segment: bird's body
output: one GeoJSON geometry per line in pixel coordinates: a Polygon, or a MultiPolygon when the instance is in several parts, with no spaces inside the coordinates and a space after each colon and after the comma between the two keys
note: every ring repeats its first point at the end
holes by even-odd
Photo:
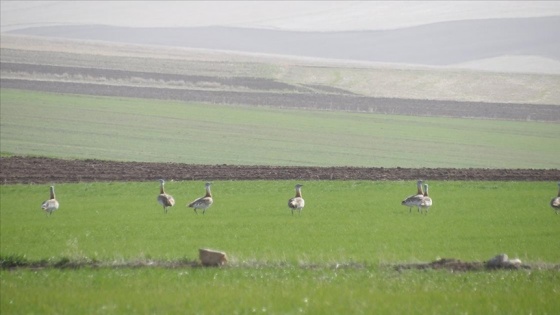
{"type": "Polygon", "coordinates": [[[551,207],[555,210],[556,214],[558,214],[560,210],[560,182],[558,182],[558,186],[559,188],[557,197],[553,198],[550,203],[551,207]]]}
{"type": "Polygon", "coordinates": [[[212,183],[206,183],[205,186],[206,192],[205,196],[202,197],[195,200],[189,204],[188,203],[188,207],[194,208],[194,212],[198,214],[197,209],[202,209],[204,215],[206,210],[207,209],[213,204],[213,200],[210,188],[211,184],[212,183]]]}
{"type": "Polygon", "coordinates": [[[170,207],[174,206],[175,202],[174,198],[170,195],[166,193],[165,194],[164,187],[165,182],[162,178],[160,181],[160,193],[157,198],[158,203],[163,206],[164,212],[165,213],[167,213],[168,209],[168,207],[170,207]]]}
{"type": "Polygon", "coordinates": [[[422,189],[422,181],[420,180],[418,181],[417,182],[417,194],[409,196],[401,202],[402,205],[410,207],[409,208],[409,212],[411,212],[412,207],[416,206],[417,208],[418,206],[418,211],[420,211],[420,205],[424,197],[424,195],[422,189]]]}
{"type": "Polygon", "coordinates": [[[293,216],[294,210],[295,210],[299,212],[299,214],[301,214],[301,210],[304,208],[305,202],[302,196],[301,191],[301,187],[304,185],[298,184],[295,187],[296,193],[295,197],[294,197],[290,199],[289,198],[288,205],[291,210],[293,216]]]}
{"type": "Polygon", "coordinates": [[[59,203],[56,199],[55,195],[54,186],[50,186],[50,199],[47,200],[42,203],[41,208],[45,211],[50,215],[51,215],[53,211],[57,210],[59,207],[59,203]]]}
{"type": "Polygon", "coordinates": [[[432,200],[430,196],[429,198],[428,188],[428,184],[425,184],[423,185],[424,189],[423,198],[420,204],[420,210],[422,213],[424,209],[425,210],[427,215],[429,209],[432,205],[432,200]]]}

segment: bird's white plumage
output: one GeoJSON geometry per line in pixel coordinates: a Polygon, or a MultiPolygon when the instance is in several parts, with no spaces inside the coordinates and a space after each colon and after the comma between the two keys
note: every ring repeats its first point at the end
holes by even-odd
{"type": "Polygon", "coordinates": [[[207,209],[213,204],[213,200],[210,188],[211,184],[212,183],[206,183],[205,186],[206,191],[206,195],[197,199],[193,201],[189,204],[186,206],[193,208],[196,214],[197,213],[198,214],[197,210],[200,209],[204,212],[202,213],[205,214],[206,209],[207,209]]]}
{"type": "Polygon", "coordinates": [[[423,197],[421,202],[420,203],[420,210],[422,213],[425,209],[425,211],[427,214],[429,209],[432,205],[432,200],[428,192],[428,184],[424,184],[423,186],[424,188],[423,197]]]}
{"type": "Polygon", "coordinates": [[[160,193],[157,198],[158,203],[163,206],[164,212],[165,213],[167,213],[168,209],[168,207],[170,207],[174,206],[175,202],[174,198],[170,195],[166,193],[165,194],[164,187],[165,182],[162,178],[160,181],[160,193]]]}
{"type": "Polygon", "coordinates": [[[54,186],[50,186],[50,199],[47,200],[42,203],[41,208],[45,211],[50,215],[51,215],[53,211],[57,210],[59,207],[59,203],[56,199],[55,195],[54,186]]]}
{"type": "Polygon", "coordinates": [[[294,210],[298,211],[301,215],[301,210],[303,209],[305,205],[305,201],[302,197],[301,191],[301,187],[304,185],[298,184],[295,187],[296,192],[296,196],[288,200],[288,205],[291,210],[293,215],[294,210]]]}
{"type": "Polygon", "coordinates": [[[418,211],[420,211],[420,205],[424,197],[422,189],[422,183],[424,183],[420,180],[418,181],[417,182],[417,192],[415,195],[411,195],[404,199],[401,203],[402,205],[410,207],[409,208],[409,212],[410,212],[412,207],[418,207],[418,211]]]}

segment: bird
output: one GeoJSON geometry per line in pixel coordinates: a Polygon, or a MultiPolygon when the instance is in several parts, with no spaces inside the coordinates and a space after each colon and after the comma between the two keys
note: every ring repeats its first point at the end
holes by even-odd
{"type": "Polygon", "coordinates": [[[418,207],[418,211],[420,211],[420,204],[422,200],[424,197],[422,190],[422,185],[423,181],[418,179],[417,184],[417,194],[409,196],[401,202],[401,205],[404,205],[409,207],[409,212],[411,212],[411,208],[415,206],[418,207]]]}
{"type": "Polygon", "coordinates": [[[550,202],[550,206],[555,210],[556,214],[558,214],[560,210],[560,182],[558,182],[558,186],[559,188],[557,197],[553,198],[550,202]]]}
{"type": "Polygon", "coordinates": [[[163,206],[164,212],[165,213],[169,212],[168,211],[168,207],[170,207],[174,206],[175,202],[174,198],[170,195],[165,193],[164,188],[165,181],[162,179],[160,179],[160,193],[157,198],[158,203],[163,206]]]}
{"type": "Polygon", "coordinates": [[[301,210],[304,208],[305,202],[303,198],[302,199],[301,188],[304,185],[298,184],[296,186],[295,184],[296,196],[288,200],[288,205],[291,210],[293,216],[294,210],[297,210],[301,215],[301,210]]]}
{"type": "Polygon", "coordinates": [[[429,198],[428,188],[428,184],[424,184],[423,187],[424,189],[423,198],[420,204],[420,211],[422,214],[423,210],[426,210],[426,214],[427,214],[429,209],[432,205],[432,200],[430,196],[429,198]]]}
{"type": "Polygon", "coordinates": [[[198,214],[197,210],[202,209],[204,215],[206,210],[207,209],[213,204],[213,200],[211,192],[210,187],[213,184],[209,182],[208,181],[205,185],[206,192],[205,196],[199,198],[193,201],[189,204],[186,206],[193,208],[196,214],[198,214]]]}
{"type": "Polygon", "coordinates": [[[41,207],[45,212],[52,216],[52,212],[58,209],[59,207],[59,202],[56,200],[54,186],[50,186],[50,199],[47,200],[42,203],[41,207]]]}

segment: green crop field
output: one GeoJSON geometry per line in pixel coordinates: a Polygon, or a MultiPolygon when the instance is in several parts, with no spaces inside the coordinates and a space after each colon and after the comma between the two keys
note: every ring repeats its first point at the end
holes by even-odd
{"type": "Polygon", "coordinates": [[[557,149],[560,145],[560,125],[556,123],[458,119],[438,117],[420,117],[322,111],[292,110],[150,100],[69,95],[2,89],[0,126],[1,148],[2,154],[35,155],[68,158],[190,163],[199,164],[352,166],[414,167],[560,168],[557,149]]]}
{"type": "Polygon", "coordinates": [[[484,261],[502,252],[538,267],[560,262],[558,235],[560,219],[548,205],[556,190],[556,184],[547,182],[460,182],[428,181],[434,204],[427,215],[400,205],[402,199],[415,191],[414,182],[326,181],[304,182],[303,195],[307,203],[301,215],[291,215],[285,203],[293,194],[293,181],[218,181],[213,184],[214,204],[205,215],[197,215],[184,205],[203,194],[203,182],[169,182],[166,189],[178,202],[166,215],[156,201],[159,182],[57,184],[56,190],[61,206],[52,216],[46,216],[38,206],[48,195],[48,185],[1,185],[0,254],[4,260],[13,257],[31,261],[96,261],[105,263],[105,267],[70,269],[5,269],[0,272],[1,287],[0,308],[5,314],[24,313],[270,313],[274,314],[325,313],[447,314],[451,313],[552,314],[560,310],[557,294],[560,290],[560,274],[557,269],[467,272],[395,270],[389,265],[406,262],[426,262],[441,258],[455,258],[467,261],[484,261]],[[201,268],[125,267],[127,262],[195,260],[202,246],[222,250],[228,254],[230,264],[222,268],[201,268]]]}

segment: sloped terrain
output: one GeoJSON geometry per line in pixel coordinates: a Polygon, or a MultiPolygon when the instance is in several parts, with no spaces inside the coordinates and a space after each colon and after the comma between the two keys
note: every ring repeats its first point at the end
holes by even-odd
{"type": "Polygon", "coordinates": [[[169,27],[161,28],[104,26],[100,25],[70,25],[33,27],[11,31],[12,34],[28,35],[149,45],[171,46],[298,56],[335,59],[430,65],[449,65],[493,57],[511,55],[534,55],[559,60],[558,45],[555,40],[560,37],[560,16],[544,17],[497,19],[478,19],[435,23],[392,30],[368,30],[337,32],[308,32],[247,28],[219,27],[169,27]]]}
{"type": "Polygon", "coordinates": [[[267,78],[249,77],[229,77],[118,70],[114,69],[42,65],[2,62],[3,77],[1,81],[2,88],[9,88],[60,93],[112,96],[117,97],[135,97],[151,99],[174,100],[190,102],[204,102],[220,104],[267,106],[285,108],[296,108],[351,111],[401,115],[434,116],[512,120],[560,121],[560,106],[532,104],[519,104],[475,102],[376,97],[357,95],[347,90],[320,85],[290,84],[267,78]],[[15,78],[4,78],[11,74],[16,74],[15,78]]]}

